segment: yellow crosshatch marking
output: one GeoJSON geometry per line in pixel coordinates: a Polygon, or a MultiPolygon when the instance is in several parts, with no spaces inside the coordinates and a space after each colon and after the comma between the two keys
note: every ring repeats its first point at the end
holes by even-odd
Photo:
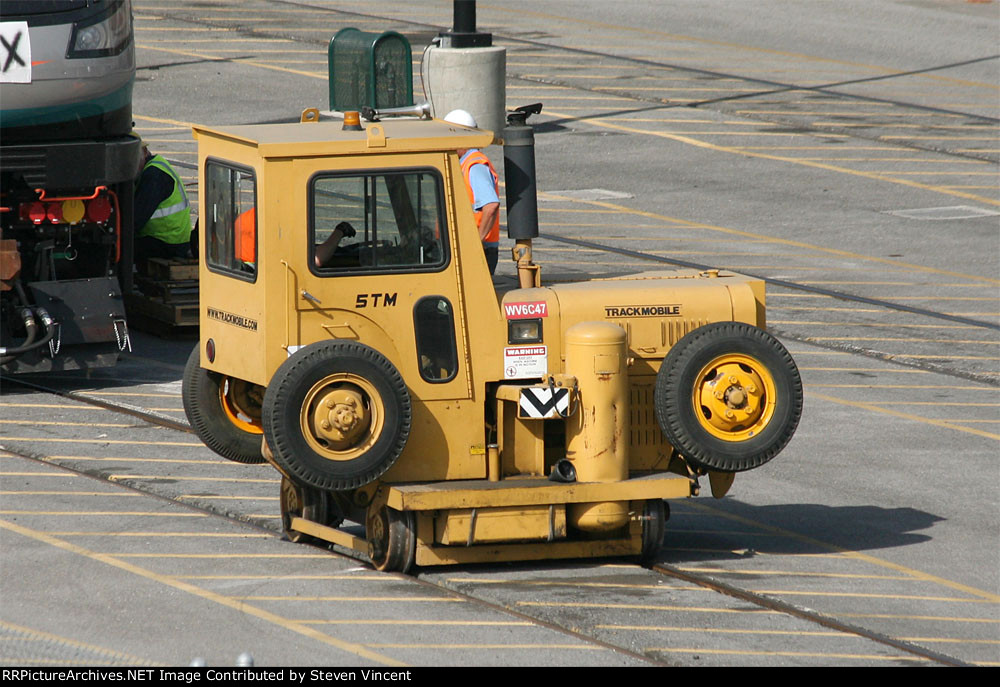
{"type": "Polygon", "coordinates": [[[915,579],[934,583],[1000,604],[1000,595],[956,582],[853,550],[847,549],[792,531],[758,522],[745,517],[723,511],[710,505],[689,500],[684,504],[694,510],[748,525],[766,531],[784,534],[814,546],[840,553],[848,557],[867,562],[871,564],[909,574],[915,579]]]}
{"type": "MultiPolygon", "coordinates": [[[[104,662],[110,665],[116,665],[123,661],[126,665],[146,666],[163,664],[152,662],[149,659],[128,654],[82,642],[66,637],[0,620],[0,630],[15,634],[15,637],[3,637],[4,640],[22,641],[26,640],[35,641],[53,642],[68,647],[72,647],[76,650],[96,654],[104,662]]],[[[85,659],[78,656],[74,661],[66,661],[72,664],[81,665],[85,659]]],[[[44,663],[49,663],[51,659],[46,659],[44,663]]],[[[22,661],[17,661],[18,665],[22,661]]]]}
{"type": "Polygon", "coordinates": [[[404,665],[402,662],[372,651],[360,644],[343,641],[269,611],[250,606],[241,601],[141,567],[122,560],[115,556],[91,551],[44,533],[0,519],[0,528],[16,533],[70,553],[96,561],[223,606],[263,621],[268,622],[313,640],[377,663],[391,665],[404,665]]]}
{"type": "MultiPolygon", "coordinates": [[[[900,418],[951,429],[972,434],[986,438],[1000,440],[1000,434],[993,433],[953,424],[945,421],[904,413],[872,403],[851,401],[822,394],[806,389],[807,395],[826,401],[854,407],[894,416],[900,418]]],[[[987,404],[933,403],[932,405],[977,406],[995,406],[999,404],[987,404]]],[[[887,402],[896,405],[903,405],[896,402],[887,402]]],[[[909,405],[916,405],[916,402],[910,402],[909,405]]]]}

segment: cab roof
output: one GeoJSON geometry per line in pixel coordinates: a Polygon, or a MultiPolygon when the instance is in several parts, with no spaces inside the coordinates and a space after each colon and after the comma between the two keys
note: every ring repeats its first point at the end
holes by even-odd
{"type": "Polygon", "coordinates": [[[362,121],[363,131],[344,130],[342,120],[296,123],[243,125],[221,127],[193,126],[195,139],[223,139],[242,145],[256,147],[263,158],[287,157],[319,157],[381,153],[453,151],[464,148],[482,148],[493,142],[493,132],[470,128],[436,119],[423,120],[415,118],[390,118],[377,122],[362,121]]]}

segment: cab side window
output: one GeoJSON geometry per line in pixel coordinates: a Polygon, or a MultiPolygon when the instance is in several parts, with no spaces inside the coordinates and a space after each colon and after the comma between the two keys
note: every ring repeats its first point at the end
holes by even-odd
{"type": "Polygon", "coordinates": [[[204,227],[205,239],[204,246],[206,261],[210,269],[230,273],[234,276],[251,281],[256,280],[257,252],[256,183],[253,171],[210,160],[206,166],[205,206],[207,217],[201,218],[204,227]]]}
{"type": "Polygon", "coordinates": [[[310,183],[310,265],[318,275],[336,275],[341,273],[404,271],[422,272],[439,270],[447,264],[447,245],[445,241],[442,186],[438,174],[430,170],[408,170],[404,172],[382,172],[367,174],[316,175],[310,183]]]}

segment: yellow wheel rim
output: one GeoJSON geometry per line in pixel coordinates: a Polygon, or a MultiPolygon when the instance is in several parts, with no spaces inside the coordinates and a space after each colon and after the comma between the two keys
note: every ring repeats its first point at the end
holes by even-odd
{"type": "Polygon", "coordinates": [[[254,434],[262,434],[261,414],[260,401],[256,392],[258,387],[242,380],[226,377],[220,385],[220,403],[224,412],[232,424],[242,431],[254,434]]]}
{"type": "Polygon", "coordinates": [[[325,458],[337,461],[349,461],[362,455],[374,445],[382,432],[385,421],[385,411],[377,391],[367,379],[347,373],[338,373],[327,377],[312,386],[306,396],[300,410],[300,424],[303,436],[312,449],[325,458]]]}
{"type": "Polygon", "coordinates": [[[692,396],[695,413],[703,429],[715,437],[725,441],[739,442],[751,439],[765,429],[774,416],[776,393],[774,378],[764,365],[752,357],[741,354],[727,354],[716,358],[702,368],[698,374],[692,396]]]}

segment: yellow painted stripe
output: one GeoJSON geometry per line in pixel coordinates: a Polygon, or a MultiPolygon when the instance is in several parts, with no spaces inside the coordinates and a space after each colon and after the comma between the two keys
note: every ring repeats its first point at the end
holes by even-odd
{"type": "Polygon", "coordinates": [[[3,437],[8,441],[21,441],[55,443],[81,443],[94,444],[127,445],[170,446],[205,446],[200,442],[181,442],[159,441],[144,441],[126,440],[96,439],[57,438],[47,437],[3,437]]]}
{"type": "Polygon", "coordinates": [[[280,483],[280,479],[240,478],[217,477],[211,476],[189,476],[167,475],[138,475],[117,474],[113,475],[109,475],[105,478],[112,481],[117,481],[130,479],[151,480],[157,480],[168,479],[174,481],[209,481],[245,483],[253,483],[276,484],[280,483]]]}
{"type": "Polygon", "coordinates": [[[673,653],[684,653],[721,655],[744,656],[800,657],[805,658],[840,659],[870,660],[879,661],[909,661],[927,663],[930,659],[918,656],[903,654],[893,655],[871,654],[861,654],[826,652],[767,651],[714,649],[698,648],[646,647],[644,651],[649,651],[673,653]]]}
{"type": "Polygon", "coordinates": [[[970,407],[1000,407],[1000,403],[994,402],[954,402],[932,401],[907,401],[886,400],[880,401],[865,402],[872,405],[887,404],[891,404],[894,406],[947,406],[970,407]]]}
{"type": "MultiPolygon", "coordinates": [[[[715,568],[684,566],[676,566],[682,572],[756,576],[763,575],[798,577],[810,577],[840,579],[864,579],[902,581],[916,581],[910,576],[890,576],[812,571],[796,571],[767,569],[737,570],[722,568],[715,568]]],[[[765,555],[772,555],[765,552],[756,551],[765,555]]],[[[836,555],[843,557],[841,553],[836,555]]],[[[672,548],[668,550],[678,550],[672,548]]]]}
{"type": "Polygon", "coordinates": [[[237,463],[220,458],[212,459],[179,459],[124,457],[106,457],[59,455],[53,455],[43,460],[50,463],[66,460],[100,462],[110,462],[114,463],[123,462],[130,464],[139,463],[162,463],[223,466],[246,470],[251,466],[237,463]]]}
{"type": "Polygon", "coordinates": [[[990,618],[958,617],[899,614],[880,614],[842,613],[838,613],[837,617],[846,618],[869,619],[912,620],[967,623],[978,624],[1000,624],[1000,619],[990,618]]]}
{"type": "Polygon", "coordinates": [[[220,554],[210,553],[206,554],[196,553],[117,553],[107,552],[102,555],[113,556],[120,559],[131,558],[158,559],[210,559],[214,560],[247,559],[327,559],[331,558],[331,553],[283,553],[267,554],[259,553],[237,554],[220,554]]]}
{"type": "Polygon", "coordinates": [[[1000,640],[990,639],[951,638],[931,637],[899,637],[900,641],[919,642],[948,643],[961,644],[977,644],[1000,645],[1000,640]]]}
{"type": "Polygon", "coordinates": [[[556,649],[565,650],[570,649],[592,651],[614,651],[614,649],[590,644],[546,644],[540,643],[518,644],[507,644],[485,643],[474,644],[444,643],[369,643],[365,646],[380,649],[388,649],[392,648],[403,649],[448,650],[551,650],[556,649]]]}
{"type": "Polygon", "coordinates": [[[170,512],[115,511],[42,511],[20,510],[0,510],[0,515],[19,515],[42,516],[70,516],[74,517],[85,516],[123,516],[136,517],[140,516],[159,517],[208,517],[208,514],[198,513],[170,512]]]}
{"type": "Polygon", "coordinates": [[[84,422],[48,421],[44,421],[27,418],[23,420],[6,420],[0,419],[0,424],[7,424],[27,426],[83,426],[99,428],[120,428],[137,427],[136,423],[106,423],[84,422]]]}
{"type": "Polygon", "coordinates": [[[650,604],[637,604],[586,602],[551,602],[529,601],[517,601],[516,606],[559,608],[583,608],[616,609],[687,612],[700,613],[741,614],[781,614],[777,611],[758,608],[727,608],[689,607],[672,605],[650,604]]]}
{"type": "Polygon", "coordinates": [[[2,490],[0,495],[14,495],[33,496],[48,495],[55,496],[59,495],[78,496],[140,497],[148,495],[131,492],[93,492],[71,491],[49,490],[2,490]]]}
{"type": "Polygon", "coordinates": [[[957,360],[1000,360],[1000,357],[994,356],[958,356],[945,353],[936,355],[926,354],[904,354],[898,353],[893,355],[894,358],[906,358],[923,359],[930,358],[934,359],[943,358],[957,360]]]}
{"type": "Polygon", "coordinates": [[[723,511],[706,504],[688,500],[685,504],[693,509],[764,530],[784,534],[806,543],[853,558],[909,575],[918,580],[930,582],[994,602],[1000,602],[1000,595],[947,579],[856,551],[848,549],[792,531],[759,522],[748,518],[723,511]]]}
{"type": "MultiPolygon", "coordinates": [[[[977,429],[953,424],[946,421],[909,414],[876,405],[869,403],[851,401],[830,396],[813,391],[807,391],[807,395],[826,401],[888,415],[904,419],[963,432],[990,439],[1000,440],[1000,434],[982,431],[977,429]]],[[[966,405],[964,404],[952,404],[940,403],[935,405],[966,405]]],[[[996,404],[981,404],[991,406],[996,404]]]]}
{"type": "Polygon", "coordinates": [[[807,326],[863,327],[869,327],[899,329],[948,329],[977,330],[981,328],[974,325],[915,324],[906,324],[893,322],[877,323],[848,322],[842,321],[834,322],[793,320],[769,320],[769,324],[777,324],[807,326]]]}
{"type": "Polygon", "coordinates": [[[110,537],[137,537],[141,538],[154,537],[187,538],[209,538],[246,539],[263,538],[272,539],[277,538],[277,534],[255,533],[230,533],[178,532],[132,531],[128,532],[112,531],[45,531],[49,536],[64,537],[85,537],[89,536],[110,537]]]}
{"type": "Polygon", "coordinates": [[[296,622],[313,625],[380,625],[425,626],[486,627],[535,627],[534,623],[523,621],[476,621],[442,620],[437,619],[429,620],[420,620],[396,618],[379,620],[355,618],[349,619],[300,619],[296,622]]]}
{"type": "Polygon", "coordinates": [[[807,341],[864,341],[933,343],[956,344],[995,345],[1000,345],[1000,341],[970,340],[938,339],[922,339],[914,337],[808,337],[807,341]]]}
{"type": "Polygon", "coordinates": [[[862,636],[850,633],[831,631],[779,630],[766,630],[744,629],[693,627],[630,625],[594,625],[595,629],[654,632],[685,632],[723,634],[788,636],[801,636],[838,637],[849,639],[868,640],[862,636]]]}
{"type": "MultiPolygon", "coordinates": [[[[906,179],[901,179],[883,174],[864,171],[797,158],[758,152],[710,143],[679,134],[647,130],[627,126],[603,119],[588,119],[587,123],[596,126],[641,135],[659,137],[714,151],[800,165],[863,178],[900,185],[976,201],[1000,207],[1000,200],[980,195],[951,190],[946,187],[925,184],[906,179]]],[[[547,115],[559,118],[572,118],[572,115],[548,110],[547,115]]],[[[886,260],[865,255],[865,259],[881,262],[886,260]]]]}
{"type": "MultiPolygon", "coordinates": [[[[252,66],[268,70],[325,80],[329,79],[326,68],[319,72],[307,72],[255,61],[247,60],[240,60],[239,64],[252,66]]],[[[209,55],[202,52],[197,52],[182,50],[150,46],[146,45],[143,49],[162,52],[171,54],[207,60],[223,61],[227,59],[213,55],[209,55]]]]}
{"type": "Polygon", "coordinates": [[[108,555],[95,552],[4,520],[0,520],[0,527],[73,554],[88,558],[217,604],[258,619],[271,623],[289,631],[365,659],[388,665],[405,665],[401,662],[370,650],[360,644],[342,641],[317,631],[311,627],[294,622],[273,613],[247,605],[240,601],[146,569],[108,555]]]}
{"type": "Polygon", "coordinates": [[[53,472],[6,471],[0,472],[0,476],[8,477],[15,476],[49,477],[66,478],[80,477],[81,476],[73,473],[57,472],[53,472]]]}
{"type": "Polygon", "coordinates": [[[28,403],[0,402],[0,407],[31,408],[69,409],[76,410],[91,410],[105,412],[111,412],[104,409],[89,405],[52,404],[28,403]]]}
{"type": "Polygon", "coordinates": [[[200,494],[186,494],[174,497],[180,499],[200,499],[223,500],[238,500],[267,501],[279,501],[281,497],[242,495],[231,496],[200,494]]]}
{"type": "Polygon", "coordinates": [[[383,597],[369,597],[353,595],[347,596],[285,596],[277,595],[271,596],[264,595],[260,596],[234,596],[229,598],[234,600],[245,601],[299,601],[318,602],[322,601],[337,602],[351,602],[355,601],[401,603],[411,602],[450,603],[464,603],[465,599],[454,597],[413,597],[409,596],[383,597]]]}
{"type": "Polygon", "coordinates": [[[354,568],[362,572],[355,574],[334,574],[320,575],[298,574],[261,575],[172,575],[174,579],[224,580],[228,581],[243,580],[281,581],[288,580],[315,580],[328,581],[335,580],[377,582],[398,582],[398,577],[375,572],[368,569],[354,568]]]}
{"type": "Polygon", "coordinates": [[[986,392],[997,393],[996,387],[985,387],[954,385],[929,385],[875,384],[807,384],[804,388],[852,388],[875,389],[899,389],[912,390],[943,389],[969,391],[982,391],[986,392]]]}
{"type": "MultiPolygon", "coordinates": [[[[89,398],[95,398],[99,400],[104,396],[117,397],[142,397],[165,398],[181,398],[181,391],[172,394],[148,392],[117,392],[98,390],[90,391],[78,392],[77,395],[89,398]]],[[[147,140],[144,136],[144,140],[147,140]]]]}
{"type": "MultiPolygon", "coordinates": [[[[837,372],[841,371],[848,372],[870,372],[890,374],[930,374],[930,372],[923,370],[892,369],[890,368],[863,368],[841,367],[799,367],[800,371],[830,371],[837,372]]],[[[817,352],[818,355],[827,355],[833,353],[825,352],[817,352]]]]}
{"type": "Polygon", "coordinates": [[[569,579],[557,581],[525,580],[512,580],[481,578],[450,578],[446,582],[458,584],[495,585],[539,586],[587,588],[628,589],[702,591],[707,589],[703,587],[693,586],[672,586],[668,584],[638,584],[583,582],[575,579],[569,579]]]}
{"type": "Polygon", "coordinates": [[[849,598],[867,598],[891,600],[913,600],[952,603],[961,603],[984,604],[997,603],[983,599],[916,595],[838,592],[803,591],[797,590],[765,590],[751,590],[755,593],[765,595],[807,596],[849,598]]]}

